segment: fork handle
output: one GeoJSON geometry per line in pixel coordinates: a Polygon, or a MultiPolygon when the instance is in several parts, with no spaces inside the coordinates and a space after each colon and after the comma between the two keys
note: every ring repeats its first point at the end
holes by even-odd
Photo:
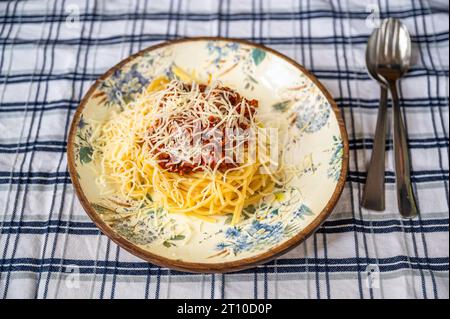
{"type": "Polygon", "coordinates": [[[398,98],[397,85],[396,81],[390,81],[389,86],[392,96],[394,125],[393,129],[394,133],[394,145],[395,165],[396,183],[398,207],[401,215],[405,218],[412,218],[418,215],[418,211],[414,195],[412,188],[410,176],[410,162],[406,134],[401,112],[398,98]]]}
{"type": "Polygon", "coordinates": [[[362,201],[361,205],[369,210],[382,211],[385,209],[385,147],[386,133],[387,111],[387,88],[380,84],[380,102],[378,110],[377,120],[374,140],[373,145],[373,149],[367,175],[362,201]]]}

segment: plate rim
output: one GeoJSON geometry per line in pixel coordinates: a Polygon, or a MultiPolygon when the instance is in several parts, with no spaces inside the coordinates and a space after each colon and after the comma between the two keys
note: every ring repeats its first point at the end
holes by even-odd
{"type": "Polygon", "coordinates": [[[201,37],[186,37],[170,40],[150,46],[133,54],[122,60],[102,74],[89,88],[80,102],[73,116],[67,142],[67,158],[69,174],[76,194],[84,210],[97,227],[109,238],[118,245],[132,254],[148,262],[164,267],[186,272],[203,273],[220,273],[233,272],[247,269],[272,260],[297,246],[315,232],[331,213],[342,193],[348,172],[349,156],[349,145],[347,132],[341,112],[328,90],[316,77],[301,64],[279,52],[263,45],[242,39],[213,36],[203,36],[201,37]],[[311,223],[294,236],[281,244],[254,256],[243,258],[238,260],[213,263],[190,262],[167,258],[153,253],[140,247],[121,236],[105,223],[91,205],[83,191],[76,172],[74,150],[74,140],[80,117],[87,103],[101,82],[127,63],[146,53],[181,42],[216,41],[235,42],[264,50],[273,54],[291,64],[309,78],[320,90],[330,104],[338,123],[343,145],[343,151],[341,171],[335,188],[332,195],[323,209],[311,223]]]}

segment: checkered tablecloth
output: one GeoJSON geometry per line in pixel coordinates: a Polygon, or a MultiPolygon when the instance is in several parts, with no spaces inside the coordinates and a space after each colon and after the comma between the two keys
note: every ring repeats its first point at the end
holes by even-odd
{"type": "Polygon", "coordinates": [[[94,1],[1,1],[0,6],[0,298],[337,298],[449,298],[449,9],[447,0],[365,1],[230,0],[218,1],[174,0],[94,1]],[[107,69],[130,54],[151,45],[173,38],[204,35],[243,38],[269,46],[291,57],[314,72],[333,95],[344,116],[350,140],[350,170],[342,197],[334,211],[318,232],[292,251],[276,260],[253,269],[231,274],[191,274],[174,271],[146,263],[120,248],[99,232],[82,209],[74,193],[67,170],[66,151],[67,130],[78,103],[92,82],[107,69]],[[360,202],[373,143],[379,93],[377,85],[366,73],[364,63],[365,43],[378,16],[400,18],[412,34],[414,65],[400,84],[400,96],[408,133],[408,141],[412,156],[412,177],[421,215],[413,220],[401,220],[396,208],[392,136],[387,140],[386,211],[381,213],[361,209],[360,202]]]}

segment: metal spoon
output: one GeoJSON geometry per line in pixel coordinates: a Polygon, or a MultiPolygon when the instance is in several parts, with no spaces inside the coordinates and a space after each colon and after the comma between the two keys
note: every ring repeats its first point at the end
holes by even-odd
{"type": "Polygon", "coordinates": [[[405,74],[408,69],[410,64],[411,48],[411,42],[409,33],[404,25],[397,19],[390,18],[383,20],[375,40],[376,45],[374,50],[369,52],[369,60],[374,61],[375,65],[374,71],[378,78],[382,79],[382,84],[386,83],[391,93],[393,106],[393,113],[394,123],[393,127],[396,183],[398,207],[401,215],[406,218],[411,218],[417,216],[418,212],[410,178],[410,162],[406,136],[398,98],[397,85],[397,81],[405,74]]]}
{"type": "Polygon", "coordinates": [[[368,209],[379,211],[383,211],[385,208],[385,185],[384,181],[385,175],[385,145],[386,133],[387,111],[387,82],[376,73],[376,61],[371,53],[376,50],[377,42],[379,35],[379,29],[375,29],[368,41],[366,48],[366,66],[371,77],[380,83],[380,104],[378,110],[377,120],[372,154],[368,170],[367,177],[362,200],[362,206],[368,209]]]}

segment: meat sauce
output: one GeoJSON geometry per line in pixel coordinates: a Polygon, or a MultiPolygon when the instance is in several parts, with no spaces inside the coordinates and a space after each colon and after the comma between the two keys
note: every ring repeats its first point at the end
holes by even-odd
{"type": "MultiPolygon", "coordinates": [[[[202,170],[205,165],[214,170],[218,164],[219,171],[224,171],[237,166],[235,159],[231,159],[224,160],[225,154],[225,132],[227,128],[224,122],[218,126],[220,120],[220,116],[209,115],[208,120],[209,123],[207,128],[203,128],[204,132],[207,132],[213,128],[221,133],[219,135],[221,146],[221,152],[220,156],[216,156],[216,148],[207,147],[213,142],[213,138],[217,139],[217,136],[205,137],[204,133],[201,142],[206,150],[206,155],[204,152],[196,164],[192,159],[185,161],[178,159],[174,161],[169,154],[161,150],[166,149],[166,145],[160,145],[155,152],[160,167],[168,171],[177,173],[183,175],[202,170]]],[[[237,114],[241,114],[241,105],[244,100],[247,105],[243,111],[243,117],[239,120],[237,125],[240,129],[245,130],[249,127],[250,119],[255,113],[258,106],[258,101],[254,99],[250,100],[246,99],[236,92],[228,87],[216,87],[217,90],[212,93],[221,99],[225,99],[225,95],[232,106],[237,114]]],[[[216,105],[224,116],[230,111],[218,103],[216,105]]],[[[204,97],[207,85],[199,84],[199,90],[204,97]]],[[[191,85],[185,83],[184,90],[188,93],[191,89],[191,85]]],[[[187,129],[187,133],[192,137],[192,130],[187,129]]],[[[156,121],[155,126],[160,125],[159,121],[156,121]]],[[[183,121],[183,119],[178,120],[176,118],[175,121],[183,121]]]]}

